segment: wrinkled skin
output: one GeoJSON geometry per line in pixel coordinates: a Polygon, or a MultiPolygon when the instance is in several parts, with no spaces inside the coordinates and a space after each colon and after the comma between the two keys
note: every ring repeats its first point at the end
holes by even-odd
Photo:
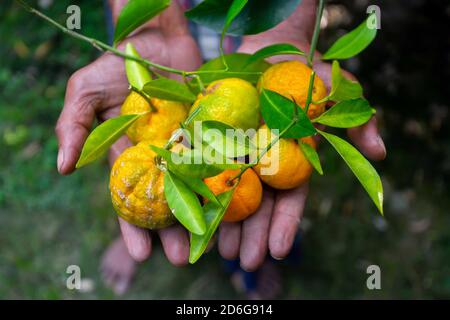
{"type": "MultiPolygon", "coordinates": [[[[128,92],[123,60],[108,53],[77,72],[68,81],[64,107],[56,127],[59,142],[58,169],[61,174],[68,174],[72,172],[85,140],[96,117],[101,121],[119,114],[120,106],[128,92]]],[[[254,270],[262,264],[268,251],[274,258],[282,259],[289,253],[303,213],[309,185],[303,185],[295,189],[284,191],[265,190],[262,204],[257,212],[242,223],[222,223],[218,239],[219,251],[224,258],[229,259],[240,257],[241,265],[246,270],[254,270]]],[[[185,70],[194,70],[200,65],[201,61],[197,46],[188,32],[187,25],[180,8],[174,4],[160,16],[152,21],[129,39],[143,56],[157,63],[185,70]]],[[[284,42],[291,43],[306,51],[312,34],[315,10],[315,0],[304,0],[296,12],[276,28],[258,35],[245,37],[239,51],[250,53],[270,44],[284,42]]],[[[376,119],[372,119],[362,127],[348,129],[348,135],[354,143],[370,160],[382,160],[386,153],[383,142],[378,133],[376,119]]],[[[173,265],[184,265],[188,262],[189,248],[188,234],[181,226],[178,225],[157,231],[168,259],[173,265]]],[[[119,218],[120,228],[126,245],[131,256],[137,261],[143,261],[151,255],[151,239],[149,231],[129,224],[119,218]]],[[[329,88],[331,82],[331,65],[319,62],[313,67],[329,88]]],[[[124,137],[111,148],[110,159],[112,162],[131,143],[124,137]]],[[[279,57],[271,62],[292,59],[292,56],[279,57]]]]}

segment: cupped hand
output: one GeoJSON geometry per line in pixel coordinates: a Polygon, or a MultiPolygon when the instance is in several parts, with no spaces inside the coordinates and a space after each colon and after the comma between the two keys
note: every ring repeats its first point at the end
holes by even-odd
{"type": "MultiPolygon", "coordinates": [[[[264,261],[268,252],[274,259],[282,259],[288,255],[292,247],[303,214],[308,193],[308,183],[294,189],[282,191],[278,191],[268,188],[264,191],[263,200],[257,212],[241,223],[221,223],[218,244],[220,254],[227,259],[240,258],[241,267],[248,271],[256,270],[264,261]]],[[[385,158],[386,152],[384,144],[378,132],[376,118],[372,117],[370,121],[359,127],[348,129],[347,134],[352,141],[365,156],[372,160],[381,160],[385,158]]],[[[314,69],[330,91],[331,85],[331,65],[318,60],[314,64],[314,69]]],[[[250,41],[243,44],[239,51],[249,53],[253,53],[262,47],[271,43],[262,43],[270,40],[265,39],[261,42],[250,41]]],[[[293,59],[291,55],[272,59],[273,63],[285,60],[293,59]]],[[[309,51],[309,44],[296,43],[297,47],[307,52],[309,51]]],[[[345,71],[346,77],[355,80],[354,76],[345,71]]],[[[304,62],[304,59],[296,58],[304,62]]]]}
{"type": "MultiPolygon", "coordinates": [[[[64,106],[56,126],[56,132],[59,143],[59,149],[57,162],[58,170],[61,174],[70,174],[74,169],[84,143],[96,118],[101,121],[120,115],[120,107],[129,91],[124,65],[124,60],[109,53],[105,53],[94,62],[79,70],[70,77],[67,86],[64,106]]],[[[142,56],[156,63],[184,70],[195,70],[201,65],[201,59],[197,45],[189,33],[188,27],[182,11],[174,1],[171,6],[162,14],[150,22],[124,42],[132,42],[142,56]]],[[[158,232],[168,260],[175,265],[183,265],[187,263],[189,252],[189,241],[187,233],[181,226],[177,225],[158,232]]],[[[136,261],[142,261],[149,257],[152,248],[150,234],[148,230],[136,227],[119,218],[119,222],[122,234],[130,254],[136,261]]],[[[116,142],[110,150],[109,158],[111,165],[124,149],[131,145],[130,141],[125,137],[116,142]]],[[[125,43],[121,43],[118,48],[124,51],[125,43]]]]}

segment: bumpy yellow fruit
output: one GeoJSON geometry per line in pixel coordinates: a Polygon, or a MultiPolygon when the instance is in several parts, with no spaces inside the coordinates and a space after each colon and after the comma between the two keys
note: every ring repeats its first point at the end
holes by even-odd
{"type": "MultiPolygon", "coordinates": [[[[263,182],[272,187],[278,189],[291,189],[299,186],[308,181],[313,169],[310,163],[304,155],[295,139],[280,139],[261,159],[259,163],[253,168],[263,182]],[[272,173],[264,174],[262,169],[275,168],[272,173]]],[[[260,151],[266,148],[269,143],[276,137],[271,133],[267,126],[263,125],[257,132],[253,140],[260,151]]],[[[315,141],[310,137],[300,139],[305,143],[310,144],[314,149],[316,146],[315,141]]]]}
{"type": "Polygon", "coordinates": [[[201,107],[193,121],[216,120],[227,124],[239,129],[247,130],[251,128],[256,129],[259,125],[260,118],[259,97],[256,88],[250,83],[244,80],[236,78],[228,78],[213,82],[206,88],[206,92],[199,94],[196,101],[191,108],[191,113],[199,107],[201,107]]]}
{"type": "MultiPolygon", "coordinates": [[[[189,105],[178,102],[163,100],[151,97],[150,102],[156,110],[151,112],[137,120],[127,131],[127,135],[134,144],[147,140],[164,139],[169,139],[173,132],[178,128],[180,123],[186,119],[189,108],[189,105]]],[[[150,111],[151,108],[147,100],[138,93],[132,91],[128,96],[122,106],[121,111],[121,115],[134,114],[139,114],[150,111]]]]}
{"type": "Polygon", "coordinates": [[[155,154],[149,147],[150,144],[160,146],[164,146],[164,140],[158,140],[156,141],[145,141],[127,149],[117,158],[112,168],[110,178],[110,190],[113,205],[119,216],[130,223],[144,228],[153,229],[157,229],[167,227],[175,222],[175,218],[167,204],[164,194],[164,173],[159,170],[154,161],[155,154]]]}
{"type": "MultiPolygon", "coordinates": [[[[310,76],[312,71],[308,66],[298,61],[287,61],[279,63],[273,65],[266,70],[261,77],[258,83],[258,89],[261,90],[263,88],[271,90],[280,94],[291,100],[293,99],[300,106],[304,109],[307,100],[310,76]]],[[[327,90],[322,80],[316,75],[313,88],[312,101],[319,101],[327,96],[327,90]]],[[[311,104],[308,110],[308,116],[312,119],[317,117],[325,111],[325,103],[318,104],[311,104]]]]}

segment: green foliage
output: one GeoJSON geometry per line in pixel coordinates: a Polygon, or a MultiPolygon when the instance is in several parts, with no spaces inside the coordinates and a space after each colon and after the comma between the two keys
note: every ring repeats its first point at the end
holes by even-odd
{"type": "Polygon", "coordinates": [[[126,5],[122,9],[118,18],[115,30],[114,39],[114,43],[116,44],[123,40],[124,38],[140,26],[151,19],[157,15],[169,6],[172,0],[129,0],[126,5]]]}
{"type": "Polygon", "coordinates": [[[112,144],[120,138],[132,124],[145,114],[124,115],[109,119],[98,126],[92,131],[85,142],[79,159],[76,165],[77,169],[98,159],[110,148],[112,144]]]}
{"type": "Polygon", "coordinates": [[[203,144],[212,148],[221,154],[228,158],[236,158],[245,156],[249,154],[251,146],[251,142],[248,136],[244,132],[243,130],[238,130],[222,122],[210,120],[211,121],[202,121],[201,125],[202,133],[202,137],[195,137],[203,144]]]}
{"type": "Polygon", "coordinates": [[[299,146],[301,150],[310,163],[314,168],[320,175],[323,175],[323,171],[320,160],[319,156],[316,150],[308,144],[303,142],[299,139],[299,146]]]}
{"type": "Polygon", "coordinates": [[[187,18],[195,22],[204,25],[218,32],[222,32],[227,18],[234,17],[235,12],[239,11],[240,13],[234,20],[230,27],[226,30],[228,34],[236,35],[251,34],[256,34],[272,28],[281,22],[293,12],[302,0],[286,0],[282,1],[276,0],[249,0],[242,12],[240,10],[233,10],[231,15],[227,15],[232,5],[235,4],[237,9],[246,1],[223,0],[205,0],[197,6],[186,13],[187,18]]]}
{"type": "Polygon", "coordinates": [[[310,136],[316,133],[316,131],[303,109],[297,106],[294,102],[271,90],[263,89],[260,96],[261,112],[265,122],[270,129],[277,129],[281,131],[289,126],[293,120],[295,115],[299,120],[283,135],[283,138],[298,138],[310,136]]]}
{"type": "MultiPolygon", "coordinates": [[[[128,81],[130,85],[138,90],[142,90],[145,84],[151,81],[152,79],[151,75],[147,67],[136,61],[129,59],[125,59],[125,68],[128,81]]],[[[126,54],[137,58],[141,58],[141,57],[131,42],[126,44],[126,54]]]]}
{"type": "Polygon", "coordinates": [[[369,162],[350,144],[344,140],[334,135],[318,130],[318,131],[337,151],[358,179],[383,216],[383,188],[380,177],[377,172],[369,162]]]}
{"type": "Polygon", "coordinates": [[[274,56],[281,55],[299,55],[304,57],[305,53],[294,46],[290,44],[286,43],[276,44],[270,45],[259,50],[254,53],[247,61],[248,64],[254,63],[254,62],[274,56]]]}
{"type": "Polygon", "coordinates": [[[342,72],[338,61],[334,60],[332,64],[332,86],[330,95],[327,99],[338,102],[339,101],[346,100],[355,99],[363,97],[363,90],[360,84],[356,81],[349,80],[345,78],[342,72]]]}
{"type": "Polygon", "coordinates": [[[190,251],[189,262],[192,264],[196,262],[201,256],[206,249],[213,235],[217,229],[230,203],[235,189],[233,188],[217,196],[222,206],[218,206],[218,205],[211,202],[206,203],[203,208],[206,225],[206,232],[202,235],[192,234],[190,244],[190,251]]]}
{"type": "Polygon", "coordinates": [[[182,225],[193,234],[202,235],[206,232],[205,217],[204,219],[202,208],[198,198],[195,193],[188,188],[188,186],[174,174],[169,171],[166,171],[164,177],[164,191],[167,202],[173,214],[182,225]]]}
{"type": "Polygon", "coordinates": [[[188,103],[192,103],[196,100],[196,96],[191,92],[187,85],[171,79],[161,77],[157,79],[151,81],[145,84],[142,91],[152,97],[166,100],[184,102],[188,103]]]}
{"type": "Polygon", "coordinates": [[[358,54],[362,51],[375,39],[377,32],[377,28],[369,28],[367,21],[370,19],[376,19],[376,15],[372,14],[361,24],[357,28],[338,39],[323,55],[322,58],[324,60],[343,59],[347,59],[352,57],[358,54]]]}
{"type": "Polygon", "coordinates": [[[355,99],[353,100],[347,100],[339,102],[333,106],[328,110],[324,113],[318,117],[312,120],[314,123],[318,123],[329,126],[339,128],[350,128],[359,126],[367,122],[372,117],[375,112],[374,108],[371,108],[367,100],[363,99],[355,99]]]}

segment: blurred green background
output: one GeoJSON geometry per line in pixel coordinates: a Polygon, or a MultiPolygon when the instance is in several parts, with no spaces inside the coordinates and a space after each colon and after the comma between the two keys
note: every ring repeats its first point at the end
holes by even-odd
{"type": "MultiPolygon", "coordinates": [[[[281,298],[450,298],[450,226],[449,175],[450,171],[449,100],[449,36],[444,22],[449,20],[450,6],[447,0],[372,1],[328,1],[325,28],[319,47],[326,48],[339,35],[362,21],[368,4],[379,4],[382,11],[382,29],[376,41],[360,57],[345,62],[343,66],[356,74],[364,86],[367,97],[378,110],[379,122],[388,151],[387,160],[375,164],[383,179],[385,190],[385,219],[381,218],[359,184],[335,153],[327,145],[320,148],[326,177],[314,176],[302,228],[303,258],[300,264],[281,263],[284,290],[281,298]],[[369,291],[366,287],[366,267],[371,264],[379,264],[382,274],[382,290],[369,291]]],[[[56,173],[57,142],[54,133],[54,125],[62,107],[66,82],[71,73],[99,56],[94,49],[64,35],[49,25],[25,12],[10,0],[3,0],[0,7],[0,298],[52,299],[71,298],[116,298],[102,283],[99,271],[100,258],[105,248],[118,234],[118,227],[108,194],[108,167],[105,159],[65,178],[56,173]],[[65,288],[67,265],[80,265],[84,281],[82,291],[71,291],[65,288]]],[[[178,268],[169,265],[157,243],[151,259],[141,265],[132,287],[123,298],[242,298],[234,291],[217,253],[213,251],[194,266],[178,268]]],[[[99,1],[41,1],[29,1],[43,7],[46,14],[65,22],[67,5],[74,4],[82,6],[82,33],[107,41],[103,3],[99,1]]]]}

